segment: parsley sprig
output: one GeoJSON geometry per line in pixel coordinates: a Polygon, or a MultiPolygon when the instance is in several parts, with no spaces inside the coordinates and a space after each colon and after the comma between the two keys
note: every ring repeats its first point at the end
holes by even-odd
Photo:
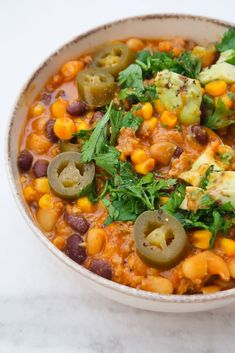
{"type": "Polygon", "coordinates": [[[166,212],[172,215],[178,219],[182,224],[185,229],[200,228],[209,230],[212,234],[210,241],[210,246],[212,247],[216,238],[219,233],[226,235],[229,229],[232,225],[232,220],[235,215],[235,210],[231,204],[231,203],[220,204],[215,201],[207,195],[204,201],[204,207],[208,207],[206,208],[200,209],[194,213],[192,212],[181,210],[179,207],[184,199],[185,197],[185,185],[179,185],[173,193],[168,201],[162,208],[166,212]]]}
{"type": "Polygon", "coordinates": [[[88,163],[93,160],[96,164],[99,167],[106,171],[109,175],[113,176],[117,172],[119,164],[119,159],[120,153],[114,146],[115,143],[120,130],[123,127],[128,127],[134,129],[135,132],[139,127],[142,121],[142,118],[133,116],[130,112],[120,111],[113,108],[113,102],[111,102],[105,114],[98,122],[94,130],[89,134],[89,138],[84,142],[82,149],[82,163],[88,163]],[[110,125],[110,138],[107,133],[110,125]]]}

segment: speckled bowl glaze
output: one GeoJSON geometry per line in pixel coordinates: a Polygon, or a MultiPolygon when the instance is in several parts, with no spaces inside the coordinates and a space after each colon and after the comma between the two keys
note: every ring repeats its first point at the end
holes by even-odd
{"type": "Polygon", "coordinates": [[[192,39],[201,44],[205,44],[211,41],[216,41],[224,32],[229,27],[235,25],[217,20],[203,17],[175,14],[155,14],[129,18],[104,25],[89,31],[75,38],[50,56],[33,74],[29,79],[21,91],[10,119],[7,138],[7,162],[11,187],[16,202],[23,216],[33,231],[49,250],[68,266],[74,270],[90,287],[108,297],[124,304],[146,310],[166,312],[190,312],[207,310],[219,307],[235,301],[235,288],[209,295],[161,295],[132,288],[107,280],[89,271],[76,263],[55,247],[46,237],[32,220],[27,205],[24,200],[21,189],[17,167],[17,157],[20,134],[28,108],[49,77],[56,72],[65,61],[78,56],[101,44],[112,40],[130,37],[148,38],[182,36],[187,38],[192,39]]]}

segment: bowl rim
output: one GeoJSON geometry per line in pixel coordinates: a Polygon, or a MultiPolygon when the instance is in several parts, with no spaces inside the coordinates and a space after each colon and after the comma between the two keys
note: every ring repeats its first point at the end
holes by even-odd
{"type": "Polygon", "coordinates": [[[229,298],[235,297],[235,288],[229,289],[211,294],[205,294],[181,295],[175,294],[167,295],[155,293],[134,288],[106,279],[94,273],[75,262],[54,246],[52,242],[47,238],[33,220],[26,206],[14,180],[13,171],[11,167],[11,153],[10,144],[13,122],[19,106],[20,101],[26,93],[29,87],[35,78],[51,60],[60,54],[61,50],[95,33],[129,21],[141,21],[155,19],[183,19],[196,20],[207,23],[215,24],[227,28],[231,27],[235,28],[235,24],[230,22],[204,16],[179,13],[158,13],[156,14],[148,14],[128,17],[116,20],[97,26],[74,37],[54,51],[35,69],[21,89],[12,108],[7,125],[5,140],[5,160],[7,167],[7,174],[10,188],[19,210],[25,221],[36,236],[55,256],[87,280],[94,282],[98,285],[120,293],[127,296],[154,302],[173,303],[180,303],[184,304],[209,302],[228,299],[229,298]]]}

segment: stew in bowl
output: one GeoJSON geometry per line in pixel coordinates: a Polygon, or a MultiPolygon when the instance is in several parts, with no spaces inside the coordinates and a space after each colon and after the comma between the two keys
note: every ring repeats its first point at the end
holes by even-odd
{"type": "Polygon", "coordinates": [[[74,261],[102,277],[130,287],[162,294],[207,294],[235,287],[235,69],[235,30],[231,28],[224,35],[221,41],[202,46],[187,38],[153,39],[130,38],[105,44],[96,50],[65,62],[57,73],[51,76],[28,110],[19,146],[18,165],[23,193],[34,220],[52,243],[74,261]]]}

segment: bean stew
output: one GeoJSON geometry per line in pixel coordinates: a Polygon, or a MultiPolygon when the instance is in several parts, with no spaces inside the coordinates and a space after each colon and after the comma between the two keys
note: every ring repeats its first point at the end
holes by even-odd
{"type": "Polygon", "coordinates": [[[100,49],[64,63],[58,72],[50,77],[28,111],[19,147],[18,165],[23,193],[34,220],[52,243],[74,261],[100,276],[131,287],[163,294],[207,294],[235,287],[235,52],[235,29],[229,29],[219,43],[212,43],[205,47],[185,38],[161,39],[152,40],[135,38],[107,43],[100,49]]]}

